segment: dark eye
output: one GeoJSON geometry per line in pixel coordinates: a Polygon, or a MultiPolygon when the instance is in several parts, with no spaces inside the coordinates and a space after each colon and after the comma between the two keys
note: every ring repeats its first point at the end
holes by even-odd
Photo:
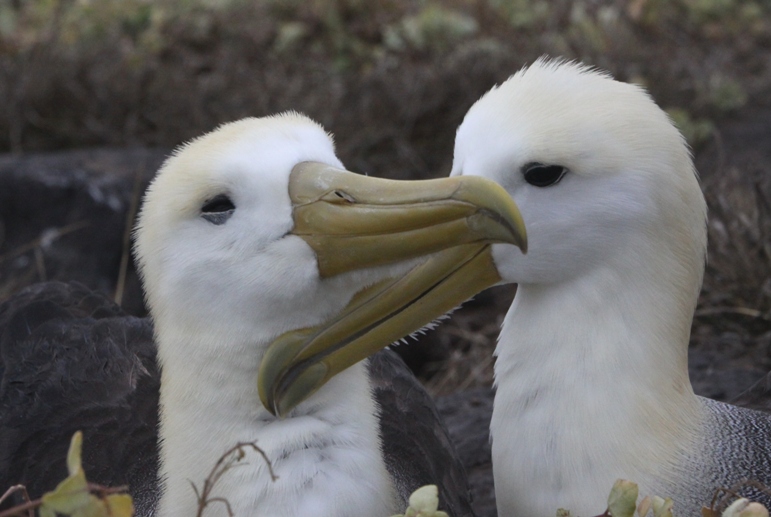
{"type": "Polygon", "coordinates": [[[206,220],[213,224],[218,225],[224,224],[233,214],[235,210],[235,206],[229,197],[223,194],[220,194],[211,199],[206,201],[201,209],[201,216],[206,220]]]}
{"type": "Polygon", "coordinates": [[[523,174],[526,182],[534,186],[541,187],[551,186],[559,182],[569,170],[561,165],[546,165],[538,163],[531,163],[523,166],[523,174]]]}

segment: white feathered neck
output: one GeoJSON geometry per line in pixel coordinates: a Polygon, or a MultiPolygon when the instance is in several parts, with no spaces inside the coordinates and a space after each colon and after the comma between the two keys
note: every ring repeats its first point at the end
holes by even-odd
{"type": "MultiPolygon", "coordinates": [[[[261,406],[256,386],[259,357],[253,352],[261,347],[258,342],[227,342],[228,355],[208,358],[196,353],[188,362],[168,364],[163,368],[161,399],[162,474],[166,478],[159,516],[194,516],[196,507],[191,481],[201,489],[205,478],[222,453],[237,443],[255,441],[271,461],[278,480],[272,481],[264,461],[257,454],[249,453],[243,466],[232,469],[221,478],[212,496],[227,498],[235,514],[283,517],[289,515],[328,517],[332,516],[389,515],[395,510],[393,487],[381,456],[377,413],[364,363],[352,367],[334,378],[315,395],[284,420],[278,420],[261,406]]],[[[172,334],[162,333],[158,338],[168,346],[204,347],[221,337],[215,333],[200,335],[178,332],[172,334]]],[[[207,516],[227,516],[226,508],[216,503],[206,512],[207,516]]]]}
{"type": "Polygon", "coordinates": [[[495,375],[497,388],[491,431],[499,513],[502,517],[549,515],[561,506],[578,515],[597,515],[602,513],[606,495],[616,478],[635,480],[646,495],[675,478],[682,458],[697,444],[702,415],[688,378],[687,347],[692,311],[679,305],[674,281],[656,268],[657,260],[642,266],[636,251],[630,251],[628,267],[602,268],[573,282],[550,285],[520,285],[514,302],[506,317],[499,340],[495,375]]]}

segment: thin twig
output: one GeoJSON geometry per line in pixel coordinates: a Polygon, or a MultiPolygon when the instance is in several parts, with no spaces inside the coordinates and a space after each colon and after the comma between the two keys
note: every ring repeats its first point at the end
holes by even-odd
{"type": "Polygon", "coordinates": [[[216,497],[208,500],[208,503],[213,503],[218,502],[224,504],[226,507],[229,517],[234,517],[234,512],[233,514],[232,508],[228,500],[224,498],[220,497],[216,497]]]}
{"type": "Polygon", "coordinates": [[[50,237],[50,233],[44,232],[44,235],[26,243],[4,254],[0,255],[0,264],[7,260],[23,254],[40,246],[44,240],[51,242],[68,234],[86,227],[90,225],[89,221],[82,220],[65,226],[56,230],[56,235],[52,238],[50,237]]]}
{"type": "Polygon", "coordinates": [[[20,485],[15,485],[11,487],[1,496],[0,497],[0,505],[4,501],[11,495],[23,489],[25,489],[26,490],[24,485],[18,484],[20,485]]]}
{"type": "MultiPolygon", "coordinates": [[[[29,502],[32,500],[31,499],[25,486],[21,485],[22,496],[23,496],[25,502],[29,502]]],[[[28,513],[28,517],[34,517],[34,512],[31,508],[26,512],[28,513]]]]}
{"type": "MultiPolygon", "coordinates": [[[[43,505],[42,498],[31,501],[24,485],[15,485],[7,490],[0,500],[1,504],[8,496],[17,491],[21,491],[26,502],[6,510],[0,513],[0,517],[13,517],[21,515],[27,511],[27,517],[34,517],[33,510],[43,505]]],[[[101,499],[111,494],[118,493],[124,493],[128,491],[128,486],[113,487],[109,487],[93,483],[87,483],[87,487],[90,493],[93,493],[101,499]]]]}
{"type": "MultiPolygon", "coordinates": [[[[720,495],[721,492],[725,492],[727,496],[731,495],[737,498],[741,497],[737,493],[728,488],[718,487],[715,492],[711,501],[710,508],[714,511],[718,511],[714,504],[720,499],[724,499],[720,495]]],[[[722,506],[724,502],[722,502],[717,506],[722,506]]]]}
{"type": "Polygon", "coordinates": [[[47,279],[44,257],[41,248],[38,246],[33,249],[35,260],[36,268],[41,282],[45,282],[47,279]]]}
{"type": "MultiPolygon", "coordinates": [[[[19,484],[11,487],[0,497],[0,504],[6,500],[9,496],[17,492],[21,492],[25,503],[31,502],[30,498],[25,485],[19,484]]],[[[27,509],[28,517],[34,517],[33,508],[27,509]]]]}
{"type": "Polygon", "coordinates": [[[476,380],[480,378],[485,371],[491,368],[494,363],[494,356],[490,355],[484,359],[478,365],[473,368],[470,373],[465,380],[460,383],[459,390],[465,390],[469,388],[476,380]]]}
{"type": "Polygon", "coordinates": [[[27,502],[4,511],[0,512],[0,517],[12,517],[16,516],[21,515],[25,512],[29,512],[34,509],[42,505],[42,499],[38,499],[27,502]]]}
{"type": "Polygon", "coordinates": [[[196,498],[199,502],[201,500],[201,496],[196,485],[190,480],[188,480],[196,496],[196,498]]]}
{"type": "Polygon", "coordinates": [[[142,179],[146,168],[146,160],[136,169],[129,208],[126,215],[126,219],[123,237],[121,258],[115,292],[114,302],[121,307],[124,292],[130,253],[130,240],[134,222],[138,207],[141,190],[142,179]]]}
{"type": "Polygon", "coordinates": [[[278,478],[273,469],[272,464],[268,458],[265,452],[261,448],[257,446],[255,442],[248,443],[243,443],[239,445],[246,447],[250,447],[256,452],[261,455],[266,464],[268,468],[269,474],[271,478],[271,481],[275,482],[278,478]]]}
{"type": "Polygon", "coordinates": [[[745,307],[715,307],[713,308],[702,309],[695,312],[695,317],[713,316],[727,314],[734,314],[746,316],[753,318],[757,318],[761,319],[770,320],[769,316],[758,310],[745,307]]]}
{"type": "Polygon", "coordinates": [[[738,492],[741,488],[749,486],[755,488],[771,498],[771,489],[756,480],[745,479],[738,482],[729,488],[721,487],[716,488],[713,495],[710,506],[710,510],[717,511],[723,507],[727,507],[728,497],[731,496],[738,498],[742,497],[738,492]],[[722,499],[716,509],[715,505],[718,499],[722,499]],[[720,495],[721,492],[725,492],[725,496],[721,498],[720,495]]]}
{"type": "Polygon", "coordinates": [[[116,487],[111,487],[89,482],[88,481],[87,486],[90,492],[97,494],[100,498],[111,494],[127,492],[129,489],[129,485],[124,485],[116,487]]]}
{"type": "Polygon", "coordinates": [[[229,515],[232,517],[233,513],[229,501],[221,497],[217,497],[209,498],[212,492],[219,479],[228,471],[238,465],[234,464],[245,457],[244,448],[250,448],[261,455],[267,466],[272,482],[278,479],[273,470],[272,465],[265,452],[255,444],[257,442],[240,442],[225,452],[218,460],[212,469],[204,482],[203,488],[200,492],[195,484],[189,481],[196,495],[198,506],[196,517],[202,517],[205,509],[210,503],[217,502],[225,504],[229,515]]]}

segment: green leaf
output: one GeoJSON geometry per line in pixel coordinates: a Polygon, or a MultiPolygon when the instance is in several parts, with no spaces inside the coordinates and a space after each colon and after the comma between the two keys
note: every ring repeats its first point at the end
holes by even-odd
{"type": "Polygon", "coordinates": [[[54,491],[45,494],[42,498],[42,508],[51,510],[56,513],[71,515],[80,508],[89,504],[91,497],[83,469],[62,481],[54,491]]]}
{"type": "Polygon", "coordinates": [[[67,457],[67,467],[70,475],[58,485],[54,491],[44,494],[42,498],[42,505],[39,510],[40,517],[55,517],[59,514],[74,517],[131,517],[133,513],[133,505],[131,497],[126,494],[113,494],[103,499],[91,494],[81,462],[82,443],[83,437],[81,432],[76,432],[72,437],[67,457]]]}
{"type": "Polygon", "coordinates": [[[723,512],[722,517],[769,517],[769,512],[762,504],[755,502],[751,502],[745,498],[740,498],[735,501],[723,512]]]}
{"type": "Polygon", "coordinates": [[[638,496],[638,487],[636,483],[622,479],[618,479],[614,484],[608,498],[608,512],[614,517],[633,517],[636,508],[636,504],[638,496]]]}
{"type": "Polygon", "coordinates": [[[662,499],[662,498],[654,495],[652,502],[654,517],[673,517],[672,508],[674,503],[671,498],[662,499]]]}
{"type": "Polygon", "coordinates": [[[642,499],[637,508],[637,513],[639,517],[645,517],[648,513],[651,507],[652,503],[650,496],[646,496],[646,497],[642,499]]]}
{"type": "Polygon", "coordinates": [[[746,507],[740,514],[739,517],[769,517],[769,513],[766,507],[760,503],[756,502],[750,502],[746,507]]]}
{"type": "Polygon", "coordinates": [[[72,437],[67,456],[67,466],[70,477],[72,476],[82,469],[81,462],[82,442],[83,436],[81,431],[77,431],[72,437]]]}
{"type": "Polygon", "coordinates": [[[91,495],[87,504],[79,508],[71,514],[71,517],[109,517],[108,508],[104,501],[95,496],[91,495]]]}
{"type": "Polygon", "coordinates": [[[446,512],[437,510],[438,506],[438,490],[436,485],[426,485],[414,491],[409,499],[409,505],[404,514],[395,515],[391,517],[449,517],[446,512]]]}
{"type": "Polygon", "coordinates": [[[420,513],[431,514],[437,510],[438,506],[438,489],[436,485],[426,485],[414,491],[409,500],[409,505],[420,513]]]}
{"type": "Polygon", "coordinates": [[[108,508],[109,515],[113,517],[130,517],[134,514],[134,510],[132,498],[127,494],[113,494],[106,497],[106,501],[108,508]]]}
{"type": "Polygon", "coordinates": [[[56,512],[53,510],[45,506],[41,506],[38,510],[38,513],[39,517],[56,517],[56,512]]]}
{"type": "Polygon", "coordinates": [[[736,500],[723,511],[722,517],[737,517],[742,510],[749,504],[749,500],[745,498],[740,498],[736,500]]]}

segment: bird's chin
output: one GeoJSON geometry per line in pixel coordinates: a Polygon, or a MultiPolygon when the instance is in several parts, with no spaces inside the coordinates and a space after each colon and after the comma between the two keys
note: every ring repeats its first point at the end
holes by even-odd
{"type": "Polygon", "coordinates": [[[501,278],[498,284],[501,285],[526,282],[527,265],[527,261],[532,261],[532,255],[524,255],[519,249],[512,246],[493,244],[491,247],[491,253],[493,262],[501,278]]]}

